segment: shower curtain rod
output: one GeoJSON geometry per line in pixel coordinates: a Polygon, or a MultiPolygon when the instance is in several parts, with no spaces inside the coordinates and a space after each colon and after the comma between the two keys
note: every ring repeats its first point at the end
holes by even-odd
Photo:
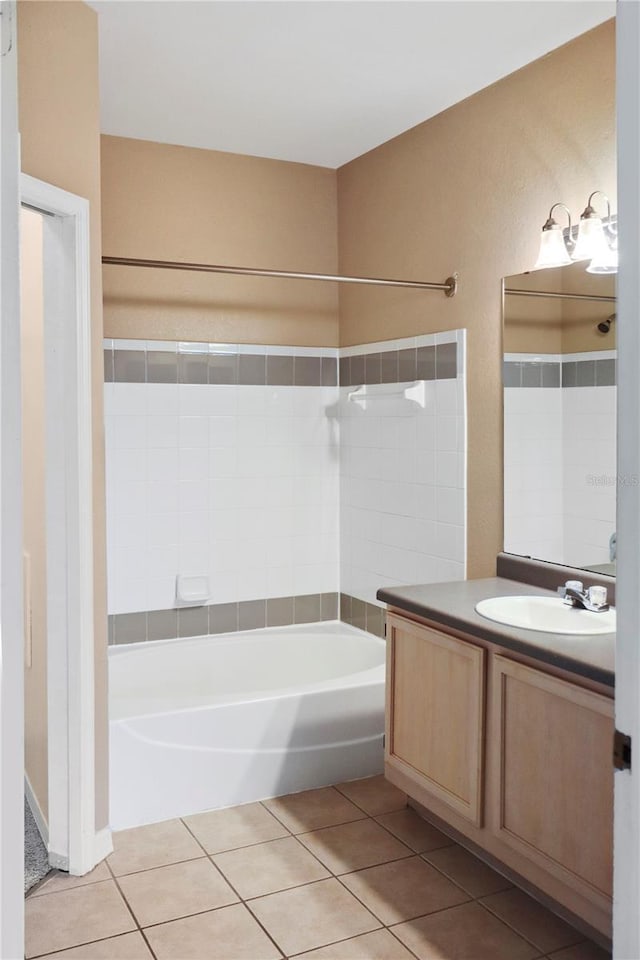
{"type": "Polygon", "coordinates": [[[572,293],[563,293],[548,291],[539,291],[509,288],[505,288],[503,292],[507,295],[562,299],[569,299],[602,302],[616,302],[616,297],[612,296],[572,293]]]}
{"type": "Polygon", "coordinates": [[[251,268],[245,267],[144,259],[102,256],[102,263],[106,265],[127,266],[215,273],[251,276],[323,281],[375,285],[444,291],[448,298],[456,295],[458,283],[458,275],[454,274],[446,279],[445,283],[388,279],[369,277],[358,277],[251,268]]]}

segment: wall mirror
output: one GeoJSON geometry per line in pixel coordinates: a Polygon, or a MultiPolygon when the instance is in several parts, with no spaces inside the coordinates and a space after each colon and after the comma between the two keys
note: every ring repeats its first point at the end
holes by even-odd
{"type": "Polygon", "coordinates": [[[588,274],[581,262],[508,277],[503,280],[504,409],[504,552],[615,575],[616,535],[616,365],[615,274],[588,274]]]}

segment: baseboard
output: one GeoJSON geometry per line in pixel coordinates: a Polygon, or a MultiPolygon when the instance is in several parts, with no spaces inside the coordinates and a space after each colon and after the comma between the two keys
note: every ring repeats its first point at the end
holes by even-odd
{"type": "Polygon", "coordinates": [[[47,823],[41,808],[26,773],[24,774],[24,786],[25,796],[28,804],[45,847],[48,849],[49,832],[47,823]]]}

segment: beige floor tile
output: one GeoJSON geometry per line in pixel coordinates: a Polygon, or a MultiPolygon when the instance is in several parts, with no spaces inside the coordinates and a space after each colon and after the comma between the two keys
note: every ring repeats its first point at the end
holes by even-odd
{"type": "Polygon", "coordinates": [[[392,833],[416,852],[421,853],[451,845],[454,841],[418,815],[413,809],[406,807],[402,809],[375,817],[376,821],[392,833]]]}
{"type": "Polygon", "coordinates": [[[333,873],[340,874],[349,872],[411,855],[412,851],[371,819],[367,819],[320,830],[299,836],[300,841],[326,865],[333,873]]]}
{"type": "Polygon", "coordinates": [[[353,821],[364,818],[366,815],[333,787],[326,787],[263,801],[264,805],[295,834],[353,821]]]}
{"type": "Polygon", "coordinates": [[[329,872],[294,837],[288,837],[213,856],[214,861],[243,899],[260,896],[329,877],[329,872]]]}
{"type": "Polygon", "coordinates": [[[141,927],[168,921],[238,902],[237,896],[207,857],[133,874],[119,878],[121,890],[141,927]]]}
{"type": "Polygon", "coordinates": [[[113,880],[109,880],[39,897],[29,898],[25,904],[25,924],[26,956],[31,957],[52,952],[96,940],[115,936],[135,929],[135,923],[113,880]]]}
{"type": "Polygon", "coordinates": [[[280,957],[280,953],[243,904],[238,904],[195,916],[148,928],[145,933],[158,960],[275,960],[280,957]]]}
{"type": "Polygon", "coordinates": [[[203,851],[180,820],[170,820],[113,833],[114,853],[109,856],[108,863],[115,876],[119,876],[165,865],[202,857],[203,851]]]}
{"type": "Polygon", "coordinates": [[[77,887],[92,883],[111,879],[111,875],[108,869],[105,860],[90,872],[80,877],[71,875],[67,873],[59,871],[54,871],[43,881],[41,885],[29,892],[29,897],[34,897],[77,887]]]}
{"type": "Polygon", "coordinates": [[[382,922],[388,925],[417,917],[463,903],[470,899],[469,895],[418,856],[410,859],[396,861],[342,876],[341,880],[382,922]]]}
{"type": "Polygon", "coordinates": [[[416,960],[410,952],[387,930],[380,930],[301,954],[297,955],[296,960],[339,960],[416,960]]]}
{"type": "Polygon", "coordinates": [[[585,941],[574,946],[549,954],[550,960],[611,960],[611,953],[605,950],[591,941],[585,941]]]}
{"type": "Polygon", "coordinates": [[[153,960],[153,957],[142,935],[138,932],[133,932],[116,937],[87,944],[40,958],[40,960],[153,960]]]}
{"type": "Polygon", "coordinates": [[[185,823],[208,852],[213,854],[290,835],[287,831],[259,802],[198,814],[185,818],[185,823]]]}
{"type": "Polygon", "coordinates": [[[286,957],[379,928],[380,922],[367,910],[335,879],[329,879],[251,901],[251,910],[282,949],[286,957]]]}
{"type": "Polygon", "coordinates": [[[520,890],[514,888],[485,898],[481,902],[507,924],[533,943],[545,954],[580,942],[584,938],[580,933],[520,890]]]}
{"type": "Polygon", "coordinates": [[[475,898],[486,896],[511,888],[512,884],[503,877],[465,849],[456,844],[442,849],[431,851],[423,855],[425,858],[471,894],[475,898]]]}
{"type": "Polygon", "coordinates": [[[531,960],[541,955],[538,950],[476,903],[468,903],[392,927],[393,931],[420,960],[531,960]]]}
{"type": "Polygon", "coordinates": [[[383,775],[338,784],[336,788],[371,816],[376,816],[405,807],[407,800],[406,794],[387,781],[383,775]]]}

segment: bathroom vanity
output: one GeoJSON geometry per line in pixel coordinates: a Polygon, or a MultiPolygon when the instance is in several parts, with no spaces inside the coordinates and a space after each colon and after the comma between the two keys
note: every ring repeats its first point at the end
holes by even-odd
{"type": "Polygon", "coordinates": [[[552,596],[552,592],[499,577],[490,579],[379,590],[378,597],[387,603],[387,682],[385,775],[408,794],[421,813],[455,834],[489,859],[560,905],[608,938],[611,934],[613,821],[614,635],[561,635],[514,628],[480,617],[474,606],[483,598],[529,594],[552,596]]]}

